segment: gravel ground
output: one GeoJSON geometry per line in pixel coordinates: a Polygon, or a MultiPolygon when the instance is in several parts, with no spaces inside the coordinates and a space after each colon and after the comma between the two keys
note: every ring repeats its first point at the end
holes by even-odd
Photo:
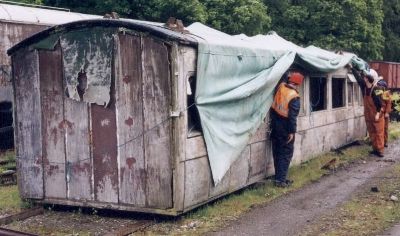
{"type": "MultiPolygon", "coordinates": [[[[400,160],[400,141],[399,139],[389,145],[385,152],[385,158],[380,158],[372,156],[368,157],[366,161],[359,160],[346,168],[324,177],[317,181],[306,185],[294,191],[288,193],[261,207],[254,209],[221,231],[208,234],[210,236],[228,236],[251,235],[265,236],[302,235],[302,230],[308,226],[318,223],[321,217],[336,210],[335,208],[338,204],[346,202],[350,196],[356,193],[361,189],[371,185],[372,181],[390,169],[389,167],[400,160]]],[[[386,235],[400,235],[400,226],[389,230],[386,235]]]]}

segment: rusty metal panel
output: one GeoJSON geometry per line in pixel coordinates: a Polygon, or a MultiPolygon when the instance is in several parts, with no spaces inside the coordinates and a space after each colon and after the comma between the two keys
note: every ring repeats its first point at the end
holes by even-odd
{"type": "Polygon", "coordinates": [[[400,63],[390,62],[373,62],[369,63],[371,68],[377,71],[378,75],[383,77],[383,80],[387,82],[389,90],[390,89],[399,89],[400,87],[400,63]]]}
{"type": "Polygon", "coordinates": [[[92,200],[92,168],[90,144],[89,113],[88,103],[83,102],[79,102],[72,99],[64,99],[64,115],[65,117],[63,125],[66,133],[66,168],[67,190],[67,194],[69,199],[85,201],[86,200],[92,200]]]}
{"type": "Polygon", "coordinates": [[[39,70],[38,66],[39,60],[37,51],[30,52],[23,50],[13,56],[13,68],[15,93],[15,101],[14,105],[15,111],[15,127],[16,141],[17,145],[15,149],[18,162],[19,179],[18,177],[20,195],[23,198],[34,198],[39,199],[43,198],[43,182],[42,151],[41,114],[40,93],[39,70]]]}
{"type": "Polygon", "coordinates": [[[43,152],[44,174],[44,185],[46,198],[66,198],[67,192],[66,194],[65,168],[65,135],[63,109],[63,100],[64,96],[63,89],[63,70],[61,56],[61,49],[58,43],[58,45],[54,51],[39,51],[39,70],[41,81],[43,134],[43,152]]]}
{"type": "Polygon", "coordinates": [[[117,154],[117,140],[115,101],[112,99],[109,106],[105,108],[105,107],[94,104],[92,104],[90,110],[91,114],[92,128],[93,161],[94,195],[94,200],[98,202],[111,202],[118,203],[118,177],[117,154]]]}
{"type": "Polygon", "coordinates": [[[144,155],[143,138],[143,107],[142,100],[143,102],[142,82],[141,43],[140,36],[135,36],[119,33],[118,56],[117,55],[118,67],[116,81],[116,92],[117,96],[116,105],[118,114],[117,118],[119,155],[120,171],[120,186],[119,199],[121,203],[133,204],[142,207],[146,205],[146,197],[145,193],[146,185],[146,176],[144,155]]]}
{"type": "Polygon", "coordinates": [[[169,116],[169,103],[170,99],[169,90],[169,73],[168,52],[167,48],[163,43],[156,41],[152,38],[146,38],[142,40],[143,56],[142,55],[143,64],[143,100],[144,132],[156,127],[155,129],[145,134],[144,137],[146,164],[147,184],[146,183],[147,203],[147,207],[168,208],[172,208],[172,174],[170,148],[170,120],[163,123],[169,116]]]}
{"type": "MultiPolygon", "coordinates": [[[[93,159],[93,167],[94,197],[95,201],[106,202],[111,202],[118,203],[118,175],[117,152],[118,152],[117,145],[117,129],[116,122],[115,101],[113,94],[109,106],[105,107],[94,104],[92,104],[90,108],[92,124],[92,137],[93,159]]],[[[114,86],[111,86],[111,94],[115,93],[114,86]]]]}

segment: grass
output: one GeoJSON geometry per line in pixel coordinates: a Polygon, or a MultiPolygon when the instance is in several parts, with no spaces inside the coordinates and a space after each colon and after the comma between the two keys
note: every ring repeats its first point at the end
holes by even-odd
{"type": "MultiPolygon", "coordinates": [[[[256,184],[200,207],[179,217],[163,220],[152,226],[142,235],[158,235],[162,234],[177,235],[200,235],[206,232],[214,231],[235,220],[255,206],[269,202],[287,192],[299,188],[310,181],[317,180],[332,170],[321,169],[326,163],[335,158],[339,167],[360,158],[368,156],[369,146],[364,145],[340,150],[341,153],[333,152],[318,156],[302,164],[290,167],[288,178],[296,180],[292,189],[274,188],[272,179],[268,179],[261,184],[256,184]]],[[[400,219],[400,210],[399,203],[388,200],[389,195],[399,190],[399,181],[400,165],[396,164],[386,177],[379,179],[380,192],[372,195],[369,189],[362,190],[363,194],[355,196],[347,203],[338,207],[335,214],[322,217],[321,222],[308,230],[304,235],[374,235],[386,228],[391,226],[400,219]]],[[[18,190],[16,186],[0,187],[0,211],[13,211],[25,207],[18,196],[18,190]]],[[[400,138],[400,123],[390,123],[390,140],[400,138]]],[[[80,235],[86,235],[82,231],[80,235]]]]}
{"type": "Polygon", "coordinates": [[[0,186],[0,215],[3,214],[13,214],[20,211],[23,207],[23,205],[21,200],[19,196],[18,189],[16,185],[13,185],[9,186],[0,186]]]}

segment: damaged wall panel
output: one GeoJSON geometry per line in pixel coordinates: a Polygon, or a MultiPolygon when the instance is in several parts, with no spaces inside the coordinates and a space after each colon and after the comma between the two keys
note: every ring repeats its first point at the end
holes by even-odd
{"type": "Polygon", "coordinates": [[[60,35],[61,44],[63,49],[63,56],[67,85],[66,89],[69,97],[79,101],[82,99],[86,102],[105,106],[110,102],[111,70],[111,64],[113,44],[113,35],[118,31],[114,28],[106,28],[96,27],[93,28],[71,31],[60,35]],[[79,86],[78,75],[81,72],[86,73],[86,86],[83,87],[83,97],[81,98],[78,93],[77,87],[79,86]]]}

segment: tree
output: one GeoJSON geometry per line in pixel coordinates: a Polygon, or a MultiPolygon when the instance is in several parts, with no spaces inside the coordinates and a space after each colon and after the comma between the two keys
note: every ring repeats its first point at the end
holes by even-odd
{"type": "Polygon", "coordinates": [[[383,35],[385,39],[383,54],[383,60],[388,61],[396,62],[400,62],[400,23],[400,2],[397,0],[384,0],[383,9],[384,15],[385,17],[382,25],[383,35]]]}
{"type": "Polygon", "coordinates": [[[243,33],[249,36],[252,36],[258,34],[263,34],[267,33],[271,22],[271,17],[267,13],[267,7],[260,0],[202,0],[208,12],[208,17],[205,23],[209,26],[229,34],[238,34],[243,33]]]}
{"type": "Polygon", "coordinates": [[[289,0],[273,1],[265,0],[273,19],[272,26],[272,30],[276,31],[282,37],[302,46],[307,46],[312,45],[330,50],[340,49],[353,52],[365,60],[376,60],[382,58],[383,40],[381,25],[383,21],[382,0],[338,0],[336,1],[324,0],[293,1],[289,0]]]}

